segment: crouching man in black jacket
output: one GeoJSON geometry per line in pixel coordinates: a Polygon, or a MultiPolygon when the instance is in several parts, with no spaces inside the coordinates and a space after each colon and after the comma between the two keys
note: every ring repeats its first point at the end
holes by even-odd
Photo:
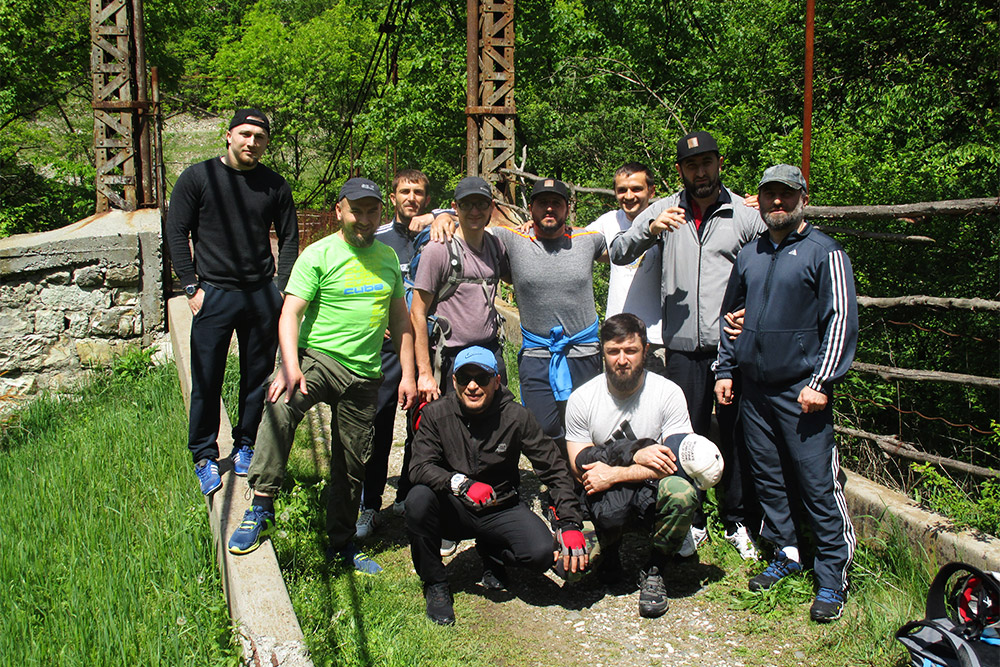
{"type": "Polygon", "coordinates": [[[407,497],[406,523],[414,566],[423,583],[428,617],[437,624],[450,625],[455,622],[452,599],[440,550],[441,538],[455,540],[474,538],[484,565],[482,586],[496,590],[507,588],[506,565],[514,565],[541,572],[551,567],[561,552],[566,572],[585,570],[588,561],[580,508],[573,492],[572,476],[554,441],[543,433],[535,418],[501,385],[495,357],[491,351],[474,345],[457,354],[453,367],[454,392],[424,407],[414,443],[409,472],[413,487],[407,497]],[[559,518],[555,539],[544,521],[518,500],[519,458],[523,451],[541,479],[549,488],[559,518]]]}

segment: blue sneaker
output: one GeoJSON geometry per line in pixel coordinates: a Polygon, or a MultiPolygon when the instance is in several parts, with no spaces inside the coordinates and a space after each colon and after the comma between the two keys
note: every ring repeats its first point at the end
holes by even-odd
{"type": "Polygon", "coordinates": [[[819,590],[810,610],[810,616],[813,621],[820,622],[828,622],[838,619],[842,616],[844,604],[846,599],[846,591],[823,587],[822,586],[819,590]]]}
{"type": "Polygon", "coordinates": [[[257,506],[253,506],[245,512],[240,525],[230,538],[228,545],[230,553],[241,555],[247,554],[257,549],[262,543],[265,538],[274,532],[276,526],[274,513],[257,506]]]}
{"type": "Polygon", "coordinates": [[[767,590],[784,577],[802,570],[801,564],[788,558],[783,551],[779,551],[774,560],[773,559],[764,571],[751,579],[748,585],[749,590],[753,592],[767,590]]]}
{"type": "Polygon", "coordinates": [[[344,561],[353,563],[355,570],[362,573],[372,575],[378,574],[382,572],[382,568],[372,559],[359,550],[353,543],[350,543],[339,552],[338,557],[344,561]]]}
{"type": "Polygon", "coordinates": [[[200,483],[200,487],[202,492],[205,496],[209,496],[223,486],[218,467],[218,463],[212,459],[201,459],[195,466],[195,471],[200,483]]]}
{"type": "Polygon", "coordinates": [[[230,456],[233,463],[233,471],[236,476],[247,476],[254,452],[253,448],[247,445],[241,445],[234,448],[230,456]]]}

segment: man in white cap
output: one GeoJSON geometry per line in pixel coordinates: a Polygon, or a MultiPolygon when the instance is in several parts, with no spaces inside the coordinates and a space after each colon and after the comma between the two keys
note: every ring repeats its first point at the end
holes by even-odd
{"type": "Polygon", "coordinates": [[[809,189],[798,167],[781,164],[766,169],[758,187],[760,214],[769,229],[739,253],[723,301],[724,312],[746,308],[744,327],[736,342],[723,335],[716,371],[715,395],[722,406],[734,402],[733,370],[740,369],[743,376],[741,410],[755,483],[764,513],[762,536],[779,549],[767,568],[749,581],[750,591],[766,590],[786,576],[802,570],[796,522],[790,508],[789,489],[794,489],[802,500],[816,546],[814,571],[819,590],[809,613],[814,621],[830,621],[841,617],[847,593],[847,573],[857,543],[844,496],[833,427],[832,386],[844,378],[853,361],[858,333],[858,311],[851,263],[839,243],[813,228],[803,217],[809,189]]]}
{"type": "Polygon", "coordinates": [[[269,387],[256,452],[247,480],[254,493],[252,505],[228,543],[233,554],[251,553],[275,529],[274,498],[281,487],[296,427],[308,409],[318,402],[328,402],[332,411],[329,497],[326,520],[331,552],[360,571],[373,574],[382,570],[376,563],[357,550],[352,541],[366,463],[372,450],[372,423],[381,376],[380,351],[387,324],[403,367],[397,401],[406,410],[416,401],[412,339],[398,259],[392,249],[373,238],[383,209],[379,186],[365,178],[351,178],[340,190],[335,212],[342,226],[337,232],[308,246],[293,266],[279,322],[279,342],[283,360],[269,387]]]}
{"type": "Polygon", "coordinates": [[[707,463],[692,461],[694,476],[686,475],[678,463],[677,454],[665,441],[676,434],[682,440],[692,432],[683,392],[672,382],[643,368],[648,348],[645,323],[633,314],[625,313],[608,318],[599,330],[606,372],[576,389],[569,398],[566,414],[567,449],[572,469],[582,483],[599,542],[601,557],[596,572],[604,583],[618,582],[622,574],[619,550],[623,530],[631,523],[638,523],[650,531],[652,546],[649,559],[640,574],[639,614],[644,617],[659,617],[668,610],[669,602],[663,578],[668,558],[678,552],[689,530],[697,501],[695,484],[704,489],[718,481],[722,474],[721,455],[710,441],[693,434],[711,453],[707,463]]]}
{"type": "Polygon", "coordinates": [[[468,347],[457,354],[451,379],[454,391],[424,408],[414,442],[409,474],[414,485],[407,497],[406,523],[414,566],[423,583],[427,616],[434,622],[446,626],[455,623],[453,602],[439,548],[442,539],[456,540],[474,538],[484,569],[481,584],[488,589],[498,590],[508,587],[507,566],[516,566],[540,572],[550,569],[559,555],[566,573],[584,570],[588,561],[579,504],[574,494],[571,475],[553,440],[544,434],[531,413],[501,384],[495,354],[483,347],[468,347]],[[557,518],[555,538],[546,523],[518,498],[520,454],[527,456],[542,482],[549,487],[557,518]]]}

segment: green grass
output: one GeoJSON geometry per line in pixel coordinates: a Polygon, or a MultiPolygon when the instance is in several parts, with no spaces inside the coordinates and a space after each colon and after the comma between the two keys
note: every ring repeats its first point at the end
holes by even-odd
{"type": "Polygon", "coordinates": [[[125,362],[103,373],[71,400],[38,399],[8,422],[0,439],[0,484],[4,500],[0,525],[0,665],[237,665],[238,651],[232,637],[203,500],[196,483],[185,444],[187,420],[173,365],[153,369],[125,362]]]}

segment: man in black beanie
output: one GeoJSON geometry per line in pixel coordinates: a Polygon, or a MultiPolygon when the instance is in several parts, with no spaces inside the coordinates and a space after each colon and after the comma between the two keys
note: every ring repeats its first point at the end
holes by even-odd
{"type": "Polygon", "coordinates": [[[218,465],[219,406],[228,350],[234,331],[239,341],[240,361],[239,419],[233,429],[232,468],[237,475],[247,475],[262,411],[266,379],[273,369],[277,344],[277,321],[282,301],[282,293],[298,251],[297,218],[290,187],[282,177],[259,162],[270,140],[270,124],[265,114],[258,109],[240,109],[235,112],[225,136],[227,149],[223,156],[192,165],[180,175],[172,193],[164,232],[175,271],[187,297],[193,316],[191,332],[191,365],[192,379],[188,443],[203,494],[210,495],[222,486],[218,465]],[[272,226],[278,237],[277,275],[269,237],[272,226]]]}

